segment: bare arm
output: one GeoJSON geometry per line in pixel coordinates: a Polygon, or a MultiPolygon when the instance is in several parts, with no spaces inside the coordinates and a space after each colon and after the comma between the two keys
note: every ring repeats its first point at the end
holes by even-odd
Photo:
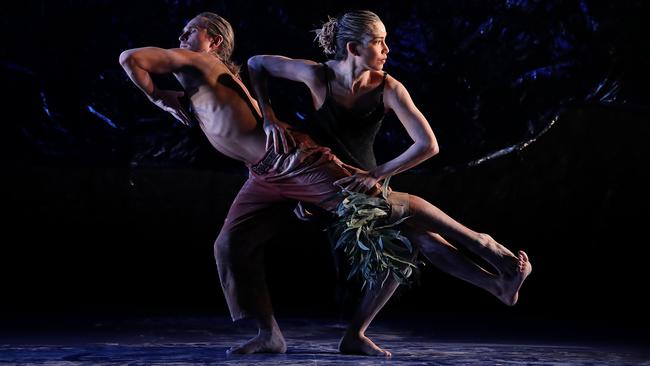
{"type": "Polygon", "coordinates": [[[248,67],[250,80],[261,110],[264,120],[264,128],[267,135],[267,149],[273,143],[276,152],[287,152],[295,146],[295,142],[288,130],[289,126],[285,123],[278,120],[273,110],[267,90],[268,75],[305,83],[310,89],[313,84],[314,70],[317,64],[313,61],[293,59],[281,56],[260,55],[251,57],[248,61],[248,67]]]}
{"type": "Polygon", "coordinates": [[[260,55],[251,57],[248,61],[248,66],[251,84],[255,92],[264,116],[268,111],[271,115],[273,112],[268,95],[267,83],[268,75],[272,76],[305,83],[310,89],[314,82],[315,68],[318,64],[309,60],[293,59],[282,56],[268,55],[260,55]]]}
{"type": "Polygon", "coordinates": [[[405,128],[408,134],[414,142],[407,150],[395,158],[379,166],[370,173],[379,179],[405,171],[417,165],[435,155],[439,152],[439,147],[435,136],[427,120],[414,104],[406,88],[397,80],[390,78],[384,100],[386,106],[393,110],[405,128]]]}
{"type": "Polygon", "coordinates": [[[394,111],[409,135],[414,142],[407,150],[395,158],[367,172],[359,170],[353,176],[342,179],[334,183],[343,186],[352,191],[366,191],[370,189],[380,180],[399,173],[409,169],[438,153],[439,149],[435,136],[426,119],[414,104],[406,88],[398,80],[388,77],[384,100],[386,106],[394,111]]]}
{"type": "Polygon", "coordinates": [[[170,90],[161,90],[156,87],[150,75],[152,73],[161,74],[174,72],[186,66],[191,66],[192,59],[191,51],[176,49],[169,50],[152,47],[146,47],[123,51],[120,55],[119,62],[135,85],[146,94],[149,100],[160,108],[170,113],[177,119],[185,124],[189,124],[190,120],[188,113],[183,109],[178,99],[184,93],[170,90]]]}

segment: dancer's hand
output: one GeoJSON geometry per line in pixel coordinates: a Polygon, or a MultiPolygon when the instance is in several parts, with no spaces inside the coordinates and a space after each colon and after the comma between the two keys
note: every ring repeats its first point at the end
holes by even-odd
{"type": "Polygon", "coordinates": [[[351,176],[340,179],[334,182],[333,184],[340,187],[352,192],[358,192],[365,193],[373,189],[377,190],[382,187],[378,184],[379,179],[373,176],[370,172],[359,169],[348,165],[343,165],[346,169],[353,173],[351,176]]]}
{"type": "MultiPolygon", "coordinates": [[[[349,171],[353,175],[348,178],[352,178],[357,175],[361,176],[368,175],[375,179],[374,186],[369,188],[364,191],[360,190],[360,192],[366,193],[370,195],[379,194],[382,190],[382,185],[379,181],[379,179],[375,177],[373,173],[358,168],[344,163],[339,161],[343,168],[349,171]]],[[[335,182],[334,181],[334,185],[342,185],[337,184],[347,178],[342,179],[335,182]]],[[[392,193],[392,189],[389,185],[388,190],[388,194],[392,193]]]]}
{"type": "Polygon", "coordinates": [[[296,143],[291,133],[291,127],[289,124],[280,121],[275,118],[267,118],[264,119],[264,130],[267,136],[266,143],[266,148],[267,150],[273,145],[275,152],[279,154],[285,154],[290,152],[296,145],[296,143]]]}
{"type": "Polygon", "coordinates": [[[165,90],[156,90],[151,98],[152,103],[170,114],[184,125],[190,125],[191,119],[189,115],[180,103],[179,98],[185,94],[181,91],[165,90]]]}

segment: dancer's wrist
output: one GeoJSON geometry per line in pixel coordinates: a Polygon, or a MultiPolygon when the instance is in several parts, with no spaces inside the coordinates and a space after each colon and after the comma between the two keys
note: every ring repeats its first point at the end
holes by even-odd
{"type": "Polygon", "coordinates": [[[373,178],[379,181],[385,178],[377,169],[370,169],[367,174],[373,178]]]}
{"type": "Polygon", "coordinates": [[[263,103],[263,105],[261,105],[261,110],[262,116],[266,122],[266,120],[272,121],[276,121],[276,117],[274,112],[270,103],[263,103]]]}

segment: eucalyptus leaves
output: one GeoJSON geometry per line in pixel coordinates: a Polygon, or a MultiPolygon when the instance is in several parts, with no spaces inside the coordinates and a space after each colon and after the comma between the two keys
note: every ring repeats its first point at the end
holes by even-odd
{"type": "Polygon", "coordinates": [[[378,285],[382,287],[387,279],[391,276],[400,283],[407,283],[411,275],[417,268],[410,241],[395,228],[409,217],[402,218],[393,223],[386,224],[384,220],[389,217],[391,208],[387,199],[389,195],[388,188],[390,177],[384,181],[382,188],[382,197],[373,197],[363,193],[351,192],[344,189],[345,199],[338,205],[336,213],[338,217],[329,229],[336,239],[335,249],[343,248],[351,267],[348,279],[359,274],[363,280],[363,289],[367,286],[371,289],[378,285]]]}

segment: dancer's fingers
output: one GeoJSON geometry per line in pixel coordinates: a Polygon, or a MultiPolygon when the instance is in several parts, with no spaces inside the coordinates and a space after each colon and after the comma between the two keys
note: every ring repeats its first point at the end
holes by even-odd
{"type": "Polygon", "coordinates": [[[344,168],[353,174],[361,172],[365,172],[365,171],[356,167],[346,164],[342,162],[341,161],[343,168],[344,168]]]}
{"type": "Polygon", "coordinates": [[[279,132],[280,140],[282,148],[282,153],[285,154],[289,152],[289,145],[288,141],[287,132],[284,130],[280,130],[279,132]]]}
{"type": "Polygon", "coordinates": [[[338,180],[333,183],[333,185],[341,186],[345,184],[353,179],[353,176],[348,176],[350,177],[345,177],[338,180]]]}
{"type": "Polygon", "coordinates": [[[281,153],[280,148],[280,141],[279,132],[275,129],[273,129],[273,139],[274,149],[275,153],[279,154],[281,153]]]}

